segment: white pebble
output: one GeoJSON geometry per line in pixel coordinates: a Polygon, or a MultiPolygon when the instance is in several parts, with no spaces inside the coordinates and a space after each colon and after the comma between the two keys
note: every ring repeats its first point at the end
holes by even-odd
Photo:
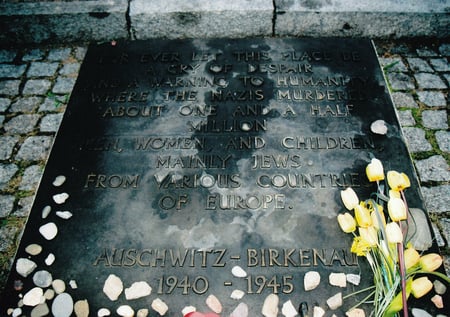
{"type": "Polygon", "coordinates": [[[56,215],[61,218],[66,220],[71,218],[74,215],[69,211],[56,211],[56,215]]]}
{"type": "Polygon", "coordinates": [[[98,310],[97,315],[99,317],[101,317],[110,316],[111,312],[106,308],[102,308],[98,310]]]}
{"type": "Polygon", "coordinates": [[[51,310],[54,317],[67,317],[71,316],[74,307],[73,306],[73,300],[71,296],[67,293],[61,293],[54,299],[52,305],[51,310]]]}
{"type": "Polygon", "coordinates": [[[66,288],[65,283],[63,280],[59,279],[55,279],[52,283],[52,286],[56,294],[60,294],[64,292],[66,288]]]}
{"type": "Polygon", "coordinates": [[[315,289],[320,283],[320,275],[318,272],[314,271],[310,271],[306,273],[304,279],[304,287],[305,291],[309,291],[315,289]]]}
{"type": "Polygon", "coordinates": [[[61,204],[65,203],[65,201],[69,198],[69,194],[64,192],[64,193],[57,194],[53,195],[53,199],[56,204],[61,204]]]}
{"type": "Polygon", "coordinates": [[[104,284],[103,291],[107,296],[110,300],[114,301],[118,299],[123,290],[123,284],[120,278],[113,274],[110,274],[104,284]]]}
{"type": "Polygon", "coordinates": [[[44,304],[40,304],[34,307],[31,312],[31,317],[41,317],[48,316],[50,312],[48,307],[46,303],[42,303],[44,304]]]}
{"type": "Polygon", "coordinates": [[[133,283],[130,287],[125,289],[125,296],[127,300],[137,299],[143,297],[147,296],[151,294],[152,289],[147,282],[143,281],[139,282],[137,282],[133,283]]]}
{"type": "Polygon", "coordinates": [[[325,314],[325,310],[318,306],[315,306],[313,310],[313,317],[323,317],[325,314]]]}
{"type": "Polygon", "coordinates": [[[233,299],[239,300],[243,298],[245,294],[245,292],[241,290],[236,290],[238,289],[234,290],[233,291],[230,296],[233,299]]]}
{"type": "Polygon", "coordinates": [[[349,317],[365,317],[365,311],[359,308],[356,308],[346,312],[346,316],[349,317]]]}
{"type": "Polygon", "coordinates": [[[193,306],[185,306],[182,310],[182,314],[183,316],[188,314],[189,313],[197,311],[195,310],[197,309],[193,306]]]}
{"type": "Polygon", "coordinates": [[[24,258],[19,258],[17,261],[16,265],[16,269],[17,273],[24,277],[26,277],[31,273],[37,268],[37,264],[31,260],[24,258]]]}
{"type": "Polygon", "coordinates": [[[230,315],[230,317],[248,317],[248,305],[245,303],[241,302],[233,311],[230,315]]]}
{"type": "Polygon", "coordinates": [[[334,310],[342,306],[343,302],[342,295],[342,293],[340,292],[335,295],[327,299],[327,304],[331,310],[334,310]]]}
{"type": "Polygon", "coordinates": [[[447,289],[446,285],[441,282],[442,281],[436,280],[433,283],[434,289],[437,294],[441,295],[445,294],[445,293],[447,289]]]}
{"type": "Polygon", "coordinates": [[[41,246],[37,244],[30,244],[25,248],[25,252],[33,256],[40,254],[42,250],[42,246],[41,246]]]}
{"type": "Polygon", "coordinates": [[[279,297],[274,294],[270,294],[265,298],[262,309],[262,314],[266,317],[277,317],[279,309],[278,306],[279,301],[279,297]]]}
{"type": "Polygon", "coordinates": [[[346,283],[346,277],[345,273],[330,273],[329,277],[329,281],[330,285],[336,286],[340,287],[345,288],[347,284],[346,283]]]}
{"type": "Polygon", "coordinates": [[[162,299],[156,298],[158,299],[153,300],[151,305],[152,309],[159,313],[160,316],[164,316],[168,310],[168,307],[166,303],[161,300],[162,299]]]}
{"type": "Polygon", "coordinates": [[[80,300],[76,302],[74,306],[74,310],[76,317],[88,317],[89,315],[89,305],[87,300],[80,300]]]}
{"type": "Polygon", "coordinates": [[[77,284],[75,280],[71,280],[70,279],[69,284],[72,289],[76,289],[78,288],[77,284]]]}
{"type": "Polygon", "coordinates": [[[444,306],[442,296],[441,296],[437,294],[435,295],[431,298],[431,300],[437,308],[442,309],[444,306]]]}
{"type": "Polygon", "coordinates": [[[14,309],[11,315],[13,316],[11,317],[17,317],[21,315],[22,314],[22,310],[21,308],[18,308],[14,309]]]}
{"type": "Polygon", "coordinates": [[[55,291],[52,289],[47,289],[44,293],[44,298],[47,300],[51,300],[53,299],[55,295],[55,291]]]}
{"type": "Polygon", "coordinates": [[[361,277],[359,274],[346,274],[346,280],[350,283],[357,286],[359,285],[361,277]]]}
{"type": "Polygon", "coordinates": [[[136,316],[139,317],[147,317],[149,312],[149,310],[147,309],[139,309],[137,312],[136,316]]]}
{"type": "Polygon", "coordinates": [[[42,211],[42,219],[48,218],[46,217],[50,214],[51,210],[51,207],[47,205],[47,206],[44,207],[42,211]]]}
{"type": "Polygon", "coordinates": [[[433,316],[424,310],[416,308],[413,308],[412,311],[412,315],[415,317],[431,317],[433,316]]]}
{"type": "Polygon", "coordinates": [[[50,252],[44,261],[47,266],[51,266],[54,262],[55,261],[55,257],[54,254],[51,253],[50,252]]]}
{"type": "Polygon", "coordinates": [[[206,303],[209,308],[216,313],[219,314],[222,312],[222,305],[216,296],[212,295],[209,295],[206,300],[206,303]]]}
{"type": "Polygon", "coordinates": [[[39,229],[39,231],[43,237],[47,240],[51,240],[55,238],[58,232],[58,229],[55,223],[51,222],[41,226],[39,229]]]}
{"type": "Polygon", "coordinates": [[[39,287],[35,287],[26,293],[23,298],[23,304],[27,306],[36,306],[42,303],[43,299],[44,301],[45,299],[43,296],[43,289],[39,287]]]}
{"type": "Polygon", "coordinates": [[[54,180],[52,184],[54,185],[52,186],[58,187],[60,186],[65,182],[66,178],[66,177],[62,175],[58,175],[60,176],[57,176],[54,180]]]}
{"type": "Polygon", "coordinates": [[[282,314],[286,317],[293,317],[298,315],[298,313],[296,309],[292,303],[291,300],[289,300],[283,304],[282,309],[282,314]]]}
{"type": "Polygon", "coordinates": [[[239,266],[235,266],[232,268],[232,272],[233,276],[237,277],[242,278],[247,276],[247,273],[239,266]]]}
{"type": "Polygon", "coordinates": [[[50,286],[52,282],[52,276],[49,272],[44,270],[42,270],[35,272],[35,274],[33,276],[33,281],[35,285],[39,287],[46,288],[50,286]]]}
{"type": "Polygon", "coordinates": [[[372,123],[370,128],[372,132],[376,134],[383,135],[387,134],[388,129],[384,120],[377,120],[372,123]]]}
{"type": "Polygon", "coordinates": [[[134,311],[130,306],[126,305],[121,305],[116,311],[119,316],[126,317],[133,317],[134,315],[134,311]]]}

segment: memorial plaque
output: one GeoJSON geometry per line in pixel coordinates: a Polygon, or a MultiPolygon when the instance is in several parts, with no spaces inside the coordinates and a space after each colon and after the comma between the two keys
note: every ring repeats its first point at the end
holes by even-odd
{"type": "MultiPolygon", "coordinates": [[[[344,210],[339,191],[352,186],[362,200],[376,189],[367,179],[364,169],[372,157],[380,159],[386,169],[404,172],[410,177],[412,185],[406,192],[409,205],[421,213],[424,208],[417,181],[390,97],[371,42],[367,40],[339,39],[254,39],[236,40],[166,40],[107,43],[89,47],[46,168],[1,304],[2,314],[9,308],[17,308],[20,297],[37,287],[44,291],[50,288],[48,274],[65,282],[68,303],[87,299],[91,317],[104,307],[114,315],[119,306],[128,305],[135,311],[149,308],[149,316],[158,316],[166,310],[158,299],[168,306],[164,316],[181,316],[184,308],[190,306],[203,313],[215,311],[221,316],[230,316],[237,307],[248,309],[248,316],[260,316],[265,302],[273,299],[281,317],[283,307],[307,307],[311,317],[314,306],[322,307],[328,316],[341,316],[364,297],[356,296],[345,299],[342,306],[331,311],[326,300],[340,292],[345,296],[371,285],[374,281],[365,260],[350,252],[352,237],[342,232],[335,217],[344,210]],[[360,285],[348,284],[344,287],[329,285],[330,273],[361,275],[360,285]],[[316,289],[304,291],[304,276],[313,270],[322,277],[316,289]],[[378,119],[386,129],[382,134],[371,131],[371,125],[378,119]],[[32,243],[43,247],[39,254],[31,255],[25,250],[32,243]],[[125,289],[114,294],[115,284],[108,286],[113,277],[125,289]],[[35,263],[17,273],[18,262],[35,263]]],[[[436,314],[439,310],[427,300],[413,304],[436,314]]],[[[416,223],[419,230],[429,232],[429,222],[416,223]]],[[[60,297],[47,300],[48,308],[55,306],[60,297]]],[[[28,316],[34,305],[24,305],[23,314],[28,316]]],[[[363,307],[369,314],[371,305],[363,307]]],[[[284,310],[282,316],[293,316],[284,310]]]]}

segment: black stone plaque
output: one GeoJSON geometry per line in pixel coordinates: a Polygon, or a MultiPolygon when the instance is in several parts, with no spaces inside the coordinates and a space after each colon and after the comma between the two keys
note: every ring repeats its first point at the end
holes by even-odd
{"type": "MultiPolygon", "coordinates": [[[[279,310],[289,299],[294,307],[307,304],[311,317],[314,306],[321,306],[330,315],[341,316],[363,297],[345,298],[343,306],[331,312],[326,303],[327,299],[341,291],[344,296],[370,286],[373,278],[363,259],[350,253],[351,237],[340,230],[335,217],[345,209],[340,200],[340,190],[350,186],[364,199],[376,188],[366,179],[365,168],[373,155],[383,162],[385,169],[406,172],[413,184],[406,192],[410,207],[424,210],[417,181],[390,97],[371,42],[367,40],[338,39],[259,39],[221,40],[198,40],[122,42],[90,46],[47,165],[1,304],[2,314],[9,308],[16,308],[20,297],[36,287],[32,276],[43,269],[66,283],[66,291],[74,302],[87,299],[91,316],[96,316],[99,309],[108,308],[114,316],[119,305],[129,305],[136,312],[143,307],[149,309],[149,316],[159,316],[150,306],[158,297],[169,307],[166,316],[182,316],[183,307],[194,306],[200,312],[212,312],[205,301],[213,294],[222,305],[220,316],[229,316],[241,302],[248,306],[248,316],[262,316],[263,303],[270,294],[277,295],[279,310]],[[126,289],[136,282],[146,282],[152,289],[151,294],[135,299],[127,299],[123,290],[116,301],[109,299],[103,290],[105,282],[112,273],[119,278],[126,289]],[[348,283],[346,287],[331,286],[328,280],[331,273],[360,274],[362,280],[359,286],[348,283]],[[303,282],[305,274],[311,271],[319,272],[322,280],[316,289],[305,292],[303,282]],[[30,259],[38,266],[24,278],[15,271],[18,259],[30,259]],[[58,230],[55,238],[44,237],[39,230],[49,223],[55,224],[58,230]],[[374,134],[370,127],[375,120],[385,120],[387,134],[374,134]],[[40,244],[44,249],[39,255],[29,255],[24,249],[31,244],[40,244]],[[59,174],[66,177],[61,186],[51,184],[59,174]],[[56,204],[54,195],[68,193],[67,199],[56,204]],[[56,211],[69,211],[73,217],[63,220],[56,211]],[[57,259],[50,266],[45,261],[50,252],[57,259]],[[242,291],[240,299],[229,297],[235,289],[242,291]],[[48,216],[41,214],[47,205],[52,209],[48,216]]],[[[414,304],[435,314],[439,311],[428,299],[414,304]]],[[[28,316],[33,307],[23,306],[23,313],[28,316]]],[[[54,300],[46,300],[50,311],[54,300]]],[[[429,229],[428,220],[420,225],[429,229]]],[[[368,314],[371,306],[363,306],[368,314]]]]}

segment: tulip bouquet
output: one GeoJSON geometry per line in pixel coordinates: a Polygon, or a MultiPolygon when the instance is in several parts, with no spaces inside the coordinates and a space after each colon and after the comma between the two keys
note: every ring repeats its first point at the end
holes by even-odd
{"type": "Polygon", "coordinates": [[[372,302],[374,306],[373,313],[374,317],[385,317],[394,316],[402,310],[404,317],[408,315],[407,300],[411,294],[416,298],[420,298],[429,292],[433,286],[427,275],[433,274],[448,282],[449,278],[435,270],[441,266],[443,260],[439,254],[433,253],[422,255],[406,240],[408,225],[409,211],[403,190],[410,187],[410,180],[406,174],[395,171],[387,171],[386,178],[390,189],[386,195],[384,191],[385,176],[382,163],[374,157],[366,168],[366,174],[370,182],[377,182],[377,191],[368,200],[360,201],[354,190],[350,187],[341,191],[341,199],[347,211],[337,216],[338,223],[343,231],[355,235],[350,251],[366,258],[374,275],[374,285],[356,293],[371,292],[360,302],[372,302]],[[383,207],[387,206],[387,216],[383,207]],[[349,211],[354,211],[353,215],[349,211]]]}

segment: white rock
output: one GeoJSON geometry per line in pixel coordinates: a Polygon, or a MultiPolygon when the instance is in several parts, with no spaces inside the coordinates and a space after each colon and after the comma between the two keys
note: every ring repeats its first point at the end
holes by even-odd
{"type": "Polygon", "coordinates": [[[37,271],[33,276],[33,281],[35,285],[39,287],[46,288],[50,286],[52,282],[52,276],[49,272],[44,270],[39,270],[41,271],[37,271]]]}
{"type": "Polygon", "coordinates": [[[342,295],[342,293],[340,292],[335,295],[327,299],[327,304],[331,310],[334,310],[342,306],[343,302],[342,295]]]}
{"type": "Polygon", "coordinates": [[[149,310],[147,309],[140,309],[137,311],[137,315],[135,316],[140,317],[146,317],[148,316],[149,310]]]}
{"type": "Polygon", "coordinates": [[[282,314],[286,317],[293,317],[298,315],[298,313],[296,309],[292,303],[291,300],[289,300],[283,304],[282,309],[282,314]]]}
{"type": "Polygon", "coordinates": [[[56,211],[56,215],[61,218],[66,220],[71,218],[74,215],[69,211],[56,211]]]}
{"type": "Polygon", "coordinates": [[[51,266],[54,262],[55,261],[55,257],[54,254],[51,253],[50,252],[44,261],[47,266],[51,266]]]}
{"type": "Polygon", "coordinates": [[[22,313],[22,309],[20,308],[15,308],[12,313],[12,315],[11,313],[12,317],[17,317],[21,315],[22,313]]]}
{"type": "Polygon", "coordinates": [[[330,285],[341,287],[345,288],[347,284],[346,281],[346,277],[345,273],[330,273],[329,277],[329,281],[330,285]]]}
{"type": "Polygon", "coordinates": [[[151,294],[152,289],[147,282],[143,281],[139,282],[137,282],[133,283],[130,287],[125,289],[125,296],[127,300],[137,299],[143,297],[147,296],[151,294]]]}
{"type": "Polygon", "coordinates": [[[41,246],[38,244],[30,244],[25,248],[25,252],[33,256],[40,254],[42,250],[42,246],[41,246]]]}
{"type": "Polygon", "coordinates": [[[383,120],[377,120],[372,123],[370,128],[372,132],[376,134],[383,135],[387,134],[388,129],[385,121],[383,120]]]}
{"type": "Polygon", "coordinates": [[[207,297],[206,302],[207,306],[213,311],[218,314],[220,314],[222,311],[222,305],[218,299],[217,298],[217,297],[211,294],[207,297]]]}
{"type": "Polygon", "coordinates": [[[41,226],[39,229],[39,231],[43,237],[47,240],[51,240],[55,238],[58,232],[58,229],[55,223],[51,222],[41,226]]]}
{"type": "Polygon", "coordinates": [[[232,268],[232,272],[233,276],[243,278],[241,277],[246,277],[247,275],[247,273],[239,266],[235,266],[232,268]]]}
{"type": "Polygon", "coordinates": [[[110,316],[111,312],[106,308],[102,308],[98,310],[97,315],[99,317],[101,317],[110,316]]]}
{"type": "Polygon", "coordinates": [[[447,289],[446,285],[441,282],[442,281],[436,280],[433,283],[433,285],[434,289],[437,294],[441,295],[445,294],[445,293],[447,289]]]}
{"type": "Polygon", "coordinates": [[[263,305],[262,310],[262,314],[266,317],[277,317],[279,309],[278,310],[279,298],[277,295],[273,294],[269,294],[266,298],[263,305]]]}
{"type": "Polygon", "coordinates": [[[37,268],[37,264],[34,262],[28,259],[24,258],[19,258],[16,263],[16,269],[17,273],[24,277],[26,277],[30,274],[37,268]]]}
{"type": "Polygon", "coordinates": [[[320,275],[318,272],[314,271],[310,271],[306,273],[304,279],[304,287],[305,291],[309,291],[315,289],[320,283],[320,275]]]}
{"type": "Polygon", "coordinates": [[[33,308],[31,312],[31,317],[41,317],[48,316],[50,312],[48,307],[46,303],[42,303],[44,304],[40,304],[33,308]]]}
{"type": "Polygon", "coordinates": [[[421,309],[415,308],[413,308],[412,311],[412,315],[415,317],[432,317],[432,315],[425,311],[421,309]]]}
{"type": "Polygon", "coordinates": [[[70,279],[69,284],[72,289],[76,289],[78,288],[77,284],[75,280],[71,280],[70,279]]]}
{"type": "Polygon", "coordinates": [[[245,292],[241,290],[236,290],[238,289],[234,290],[233,291],[230,296],[233,299],[239,300],[243,298],[245,294],[245,292]]]}
{"type": "Polygon", "coordinates": [[[69,198],[69,194],[64,192],[64,193],[57,194],[53,196],[53,199],[56,204],[61,204],[65,203],[65,201],[69,198]]]}
{"type": "Polygon", "coordinates": [[[444,306],[442,296],[441,296],[437,294],[435,295],[431,298],[431,300],[437,308],[442,309],[444,306]]]}
{"type": "Polygon", "coordinates": [[[75,303],[74,308],[75,315],[78,317],[88,317],[89,315],[89,305],[87,300],[80,300],[75,303]]]}
{"type": "Polygon", "coordinates": [[[189,313],[197,311],[196,310],[196,308],[192,306],[185,306],[182,310],[182,314],[183,316],[189,313]]]}
{"type": "Polygon", "coordinates": [[[53,299],[55,295],[55,291],[52,289],[47,289],[44,293],[44,298],[47,300],[51,300],[53,299]]]}
{"type": "Polygon", "coordinates": [[[126,305],[121,305],[116,311],[119,316],[126,317],[133,317],[134,315],[134,311],[130,306],[126,305]]]}
{"type": "Polygon", "coordinates": [[[57,176],[54,180],[52,184],[54,185],[52,186],[58,187],[60,186],[65,182],[66,178],[66,177],[62,175],[58,175],[60,176],[57,176]]]}
{"type": "Polygon", "coordinates": [[[248,317],[248,308],[247,304],[242,302],[236,307],[230,315],[230,317],[248,317]]]}
{"type": "Polygon", "coordinates": [[[120,278],[113,274],[110,274],[105,282],[103,289],[103,291],[107,296],[110,300],[114,301],[118,299],[123,290],[123,284],[120,278]]]}
{"type": "Polygon", "coordinates": [[[361,277],[359,274],[346,274],[346,280],[350,283],[357,286],[359,285],[361,277]]]}
{"type": "Polygon", "coordinates": [[[14,310],[13,308],[8,308],[7,311],[7,315],[12,315],[12,314],[14,310]]]}
{"type": "Polygon", "coordinates": [[[52,281],[52,286],[56,294],[60,294],[64,292],[66,288],[64,280],[56,279],[52,281]]]}
{"type": "Polygon", "coordinates": [[[314,306],[313,311],[313,317],[323,317],[325,314],[324,308],[323,310],[322,308],[318,306],[314,306]]]}
{"type": "Polygon", "coordinates": [[[47,218],[51,211],[51,207],[47,205],[47,206],[44,207],[42,211],[42,217],[43,219],[47,218]]]}
{"type": "Polygon", "coordinates": [[[27,306],[36,306],[42,303],[43,297],[43,289],[39,287],[35,287],[26,293],[23,298],[23,304],[27,306]]]}
{"type": "Polygon", "coordinates": [[[51,310],[54,317],[67,317],[71,316],[74,307],[73,306],[73,300],[71,296],[67,293],[62,293],[58,295],[57,295],[52,304],[51,310]]]}
{"type": "Polygon", "coordinates": [[[168,307],[166,303],[161,300],[162,299],[156,298],[158,299],[153,300],[151,305],[152,309],[159,313],[160,316],[164,316],[168,310],[168,307]]]}
{"type": "Polygon", "coordinates": [[[365,313],[363,309],[357,308],[351,310],[346,312],[346,316],[349,317],[365,317],[365,313]]]}

